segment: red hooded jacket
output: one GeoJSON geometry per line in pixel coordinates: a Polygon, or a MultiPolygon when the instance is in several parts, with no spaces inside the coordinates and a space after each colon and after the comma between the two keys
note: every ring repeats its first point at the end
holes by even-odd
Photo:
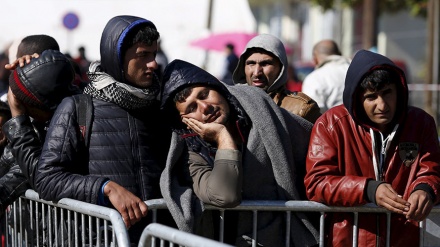
{"type": "MultiPolygon", "coordinates": [[[[344,105],[337,106],[327,111],[318,119],[313,128],[311,136],[306,164],[307,172],[305,179],[306,192],[309,199],[332,206],[358,206],[371,202],[367,195],[367,187],[369,183],[379,185],[375,180],[379,180],[374,167],[374,158],[377,151],[373,151],[373,138],[377,138],[378,132],[361,110],[361,97],[357,96],[357,90],[358,86],[367,73],[373,69],[380,68],[386,68],[394,70],[400,75],[401,83],[397,83],[398,97],[396,115],[392,124],[396,125],[395,134],[386,150],[385,166],[383,182],[391,184],[394,190],[406,200],[415,189],[420,189],[421,184],[433,198],[435,205],[440,201],[440,151],[436,126],[433,118],[421,109],[407,106],[408,92],[405,77],[402,71],[384,56],[363,50],[356,54],[348,71],[345,83],[344,98],[344,105]]],[[[358,246],[385,246],[386,236],[386,214],[365,213],[359,215],[358,246]]],[[[326,246],[351,246],[353,233],[353,214],[335,213],[326,215],[326,246]]],[[[391,219],[391,246],[419,246],[419,230],[417,222],[406,222],[405,216],[392,213],[391,219]]]]}

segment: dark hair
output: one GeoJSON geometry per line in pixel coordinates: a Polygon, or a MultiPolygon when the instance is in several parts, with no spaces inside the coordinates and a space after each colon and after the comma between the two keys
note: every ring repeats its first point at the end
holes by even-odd
{"type": "Polygon", "coordinates": [[[50,49],[59,51],[60,49],[58,44],[56,40],[52,37],[47,35],[41,34],[39,35],[31,35],[24,38],[22,40],[19,45],[17,49],[17,58],[21,57],[25,55],[33,55],[31,54],[36,53],[40,54],[44,51],[50,49]]]}
{"type": "Polygon", "coordinates": [[[6,103],[2,101],[0,101],[0,116],[2,116],[6,118],[6,120],[8,120],[12,117],[9,105],[6,103]]]}
{"type": "Polygon", "coordinates": [[[226,43],[226,47],[231,50],[234,50],[235,47],[234,46],[232,43],[228,43],[227,45],[226,43]]]}
{"type": "Polygon", "coordinates": [[[180,103],[184,102],[186,99],[191,93],[193,89],[193,87],[185,87],[184,89],[176,93],[176,94],[173,99],[174,104],[175,103],[179,102],[180,103]]]}
{"type": "Polygon", "coordinates": [[[135,44],[138,43],[142,43],[146,45],[151,46],[153,42],[158,40],[160,37],[160,35],[156,28],[152,26],[147,24],[148,25],[144,25],[139,28],[135,28],[128,33],[123,43],[122,52],[122,57],[124,56],[126,51],[135,44]]]}
{"type": "Polygon", "coordinates": [[[378,70],[374,70],[363,79],[360,85],[360,87],[364,90],[378,91],[379,90],[383,88],[384,86],[396,83],[400,81],[400,78],[396,72],[384,69],[376,69],[378,70]]]}

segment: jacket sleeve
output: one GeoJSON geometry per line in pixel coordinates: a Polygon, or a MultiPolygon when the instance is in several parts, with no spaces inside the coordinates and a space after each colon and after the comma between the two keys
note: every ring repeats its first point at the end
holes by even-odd
{"type": "Polygon", "coordinates": [[[36,173],[35,180],[35,188],[42,199],[49,200],[58,200],[62,198],[70,198],[87,202],[97,204],[99,191],[102,184],[109,178],[87,175],[88,165],[88,154],[85,149],[85,145],[81,141],[79,128],[77,120],[75,104],[72,98],[65,98],[58,107],[51,120],[36,173]]]}
{"type": "Polygon", "coordinates": [[[28,115],[20,115],[7,121],[2,128],[9,142],[10,151],[15,158],[15,162],[21,169],[25,177],[27,177],[32,188],[34,183],[34,178],[36,167],[38,163],[39,158],[41,154],[42,142],[35,131],[33,126],[28,115]]]}
{"type": "Polygon", "coordinates": [[[421,184],[425,184],[431,187],[435,195],[435,198],[432,198],[435,205],[440,202],[440,152],[438,136],[435,123],[433,118],[430,115],[427,120],[419,121],[425,125],[422,129],[422,137],[419,139],[423,141],[418,148],[420,148],[419,155],[419,165],[416,167],[418,168],[415,174],[415,178],[408,191],[411,194],[417,186],[421,184]]]}
{"type": "Polygon", "coordinates": [[[6,209],[6,207],[19,198],[26,190],[30,188],[28,181],[26,177],[22,172],[19,166],[15,164],[15,160],[10,151],[10,150],[8,145],[4,150],[3,154],[0,158],[0,167],[2,172],[0,180],[0,216],[6,209]]]}
{"type": "MultiPolygon", "coordinates": [[[[333,206],[355,206],[367,203],[366,186],[368,178],[366,177],[344,174],[345,169],[344,167],[348,165],[344,159],[343,149],[344,147],[344,139],[338,137],[337,131],[338,128],[334,126],[329,127],[325,120],[321,117],[313,127],[306,160],[306,166],[307,172],[304,180],[305,184],[307,197],[311,200],[333,206]]],[[[350,162],[357,162],[355,159],[350,162]]]]}
{"type": "Polygon", "coordinates": [[[241,203],[242,173],[241,152],[237,150],[217,150],[213,168],[199,155],[191,151],[189,153],[189,171],[193,181],[193,186],[195,194],[205,203],[220,207],[234,207],[241,203]]]}

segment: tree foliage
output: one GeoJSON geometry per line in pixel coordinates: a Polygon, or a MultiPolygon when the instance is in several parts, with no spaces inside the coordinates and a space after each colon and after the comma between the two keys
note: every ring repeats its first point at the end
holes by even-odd
{"type": "MultiPolygon", "coordinates": [[[[421,16],[426,17],[427,11],[427,4],[429,0],[377,0],[379,8],[379,13],[386,12],[396,12],[400,10],[406,9],[410,10],[411,14],[415,16],[421,16]]],[[[335,7],[336,3],[341,2],[342,6],[349,7],[356,7],[362,4],[363,0],[312,0],[312,4],[318,5],[322,7],[324,11],[332,9],[335,7]]]]}

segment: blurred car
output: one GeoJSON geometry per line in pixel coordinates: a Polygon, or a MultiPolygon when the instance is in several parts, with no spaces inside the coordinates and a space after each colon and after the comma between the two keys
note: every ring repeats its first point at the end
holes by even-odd
{"type": "Polygon", "coordinates": [[[315,64],[311,61],[296,61],[298,62],[294,62],[294,67],[296,75],[298,81],[303,82],[305,77],[312,72],[315,68],[315,64]]]}

